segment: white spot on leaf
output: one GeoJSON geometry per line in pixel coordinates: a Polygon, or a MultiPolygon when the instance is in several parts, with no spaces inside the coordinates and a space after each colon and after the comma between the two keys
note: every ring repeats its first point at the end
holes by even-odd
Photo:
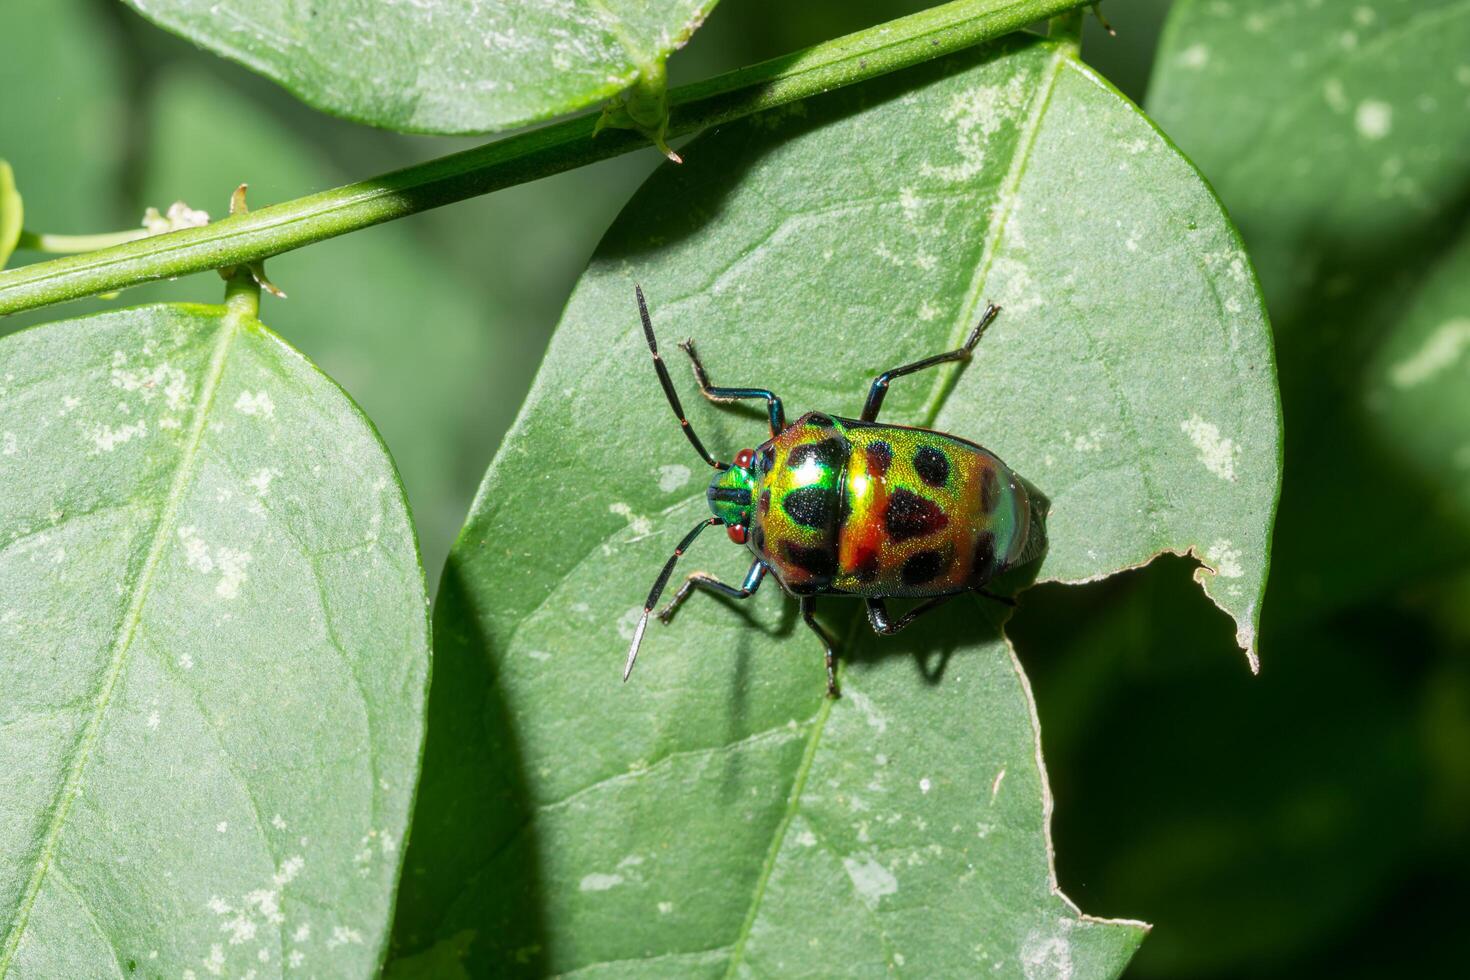
{"type": "Polygon", "coordinates": [[[676,491],[686,485],[691,477],[691,471],[687,466],[676,464],[658,466],[658,485],[661,490],[667,493],[676,491]]]}
{"type": "Polygon", "coordinates": [[[1392,127],[1392,105],[1376,100],[1365,100],[1358,105],[1354,119],[1356,129],[1363,138],[1376,141],[1382,139],[1388,135],[1392,127]]]}
{"type": "Polygon", "coordinates": [[[582,892],[599,892],[608,890],[621,884],[625,881],[622,875],[616,874],[590,873],[581,879],[579,887],[582,892]]]}
{"type": "Polygon", "coordinates": [[[858,895],[871,907],[875,906],[881,897],[896,893],[899,887],[895,876],[872,856],[864,856],[860,859],[856,857],[843,857],[843,865],[858,895]]]}
{"type": "Polygon", "coordinates": [[[145,420],[140,419],[134,423],[122,425],[115,429],[105,424],[95,426],[91,432],[90,436],[97,450],[101,452],[111,452],[119,445],[125,444],[135,438],[141,438],[147,435],[147,425],[145,420]]]}
{"type": "Polygon", "coordinates": [[[1197,449],[1200,462],[1212,473],[1224,480],[1235,481],[1235,465],[1240,449],[1231,439],[1222,437],[1218,426],[1204,420],[1196,413],[1191,418],[1180,423],[1180,427],[1197,449]]]}
{"type": "Polygon", "coordinates": [[[1206,66],[1210,59],[1210,52],[1207,46],[1202,43],[1196,43],[1181,51],[1177,60],[1182,67],[1198,70],[1206,66]]]}
{"type": "Polygon", "coordinates": [[[1392,367],[1389,372],[1390,381],[1397,388],[1408,388],[1416,386],[1432,378],[1455,364],[1470,345],[1470,319],[1457,318],[1448,321],[1437,328],[1411,356],[1392,367]]]}
{"type": "Polygon", "coordinates": [[[269,419],[273,417],[275,408],[272,400],[268,392],[262,391],[254,393],[243,391],[237,398],[233,407],[240,413],[250,416],[258,416],[269,419]]]}
{"type": "Polygon", "coordinates": [[[1205,551],[1206,562],[1214,567],[1219,575],[1226,578],[1238,578],[1243,576],[1242,554],[1228,539],[1217,539],[1205,551]]]}
{"type": "Polygon", "coordinates": [[[652,530],[652,523],[648,518],[634,513],[630,505],[623,502],[616,502],[609,505],[609,512],[624,517],[636,537],[647,536],[652,530]]]}
{"type": "Polygon", "coordinates": [[[1065,937],[1057,935],[1047,935],[1033,930],[1027,937],[1020,953],[1020,961],[1023,973],[1027,980],[1069,980],[1074,974],[1070,943],[1065,937]]]}

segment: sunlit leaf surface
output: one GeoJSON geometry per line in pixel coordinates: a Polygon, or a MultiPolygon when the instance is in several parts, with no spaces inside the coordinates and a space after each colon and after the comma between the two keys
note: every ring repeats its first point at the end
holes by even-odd
{"type": "Polygon", "coordinates": [[[0,977],[208,976],[365,975],[375,967],[384,943],[419,759],[428,658],[423,582],[401,486],[374,429],[335,385],[249,315],[207,306],[150,306],[46,325],[0,340],[0,785],[0,977]]]}

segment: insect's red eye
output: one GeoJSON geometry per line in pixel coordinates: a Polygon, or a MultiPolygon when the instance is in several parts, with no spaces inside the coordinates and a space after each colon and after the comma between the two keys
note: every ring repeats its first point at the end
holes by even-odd
{"type": "Polygon", "coordinates": [[[747,528],[743,525],[727,525],[727,533],[731,541],[737,544],[744,544],[747,540],[747,528]]]}
{"type": "Polygon", "coordinates": [[[736,455],[734,461],[734,466],[743,469],[750,467],[754,455],[753,450],[749,449],[742,449],[736,455]]]}

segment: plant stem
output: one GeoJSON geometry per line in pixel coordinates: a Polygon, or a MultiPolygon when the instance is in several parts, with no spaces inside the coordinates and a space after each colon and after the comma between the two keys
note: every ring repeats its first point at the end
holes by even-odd
{"type": "MultiPolygon", "coordinates": [[[[574,168],[647,146],[647,138],[628,130],[607,130],[592,138],[597,113],[588,113],[408,168],[216,222],[97,251],[0,272],[0,316],[154,280],[249,263],[325,239],[574,168]]],[[[970,47],[1091,2],[1087,0],[958,0],[787,55],[671,91],[670,139],[869,79],[970,47]]]]}
{"type": "Polygon", "coordinates": [[[261,287],[247,267],[238,267],[226,280],[225,306],[236,319],[246,318],[253,319],[258,318],[261,287]]]}
{"type": "Polygon", "coordinates": [[[1074,9],[1053,17],[1048,24],[1048,37],[1067,47],[1069,57],[1075,59],[1079,57],[1085,16],[1086,12],[1082,9],[1074,9]]]}
{"type": "Polygon", "coordinates": [[[22,231],[16,248],[55,254],[72,254],[95,251],[135,241],[147,237],[148,231],[142,227],[124,231],[86,235],[63,235],[22,231]]]}

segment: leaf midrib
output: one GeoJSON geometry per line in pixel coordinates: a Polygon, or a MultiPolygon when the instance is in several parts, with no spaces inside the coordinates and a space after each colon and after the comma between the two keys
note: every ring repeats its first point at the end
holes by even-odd
{"type": "Polygon", "coordinates": [[[224,317],[199,391],[198,408],[181,451],[178,466],[153,531],[147,556],[135,579],[129,603],[117,635],[107,668],[94,698],[95,708],[74,749],[72,764],[52,806],[52,813],[39,855],[22,896],[20,907],[0,955],[0,980],[8,975],[39,892],[55,855],[69,811],[79,791],[84,774],[117,683],[124,670],[157,567],[172,536],[171,529],[196,470],[198,452],[212,404],[217,393],[232,343],[246,315],[232,307],[224,317]]]}
{"type": "MultiPolygon", "coordinates": [[[[999,193],[1001,209],[993,227],[987,230],[976,272],[957,324],[958,335],[951,343],[956,346],[964,337],[963,331],[978,303],[1014,205],[1014,201],[1062,67],[1070,62],[1068,47],[1056,46],[1053,51],[1028,116],[1017,140],[1017,149],[999,193]]],[[[828,697],[823,702],[812,722],[807,746],[794,778],[785,811],[773,834],[771,845],[763,862],[748,911],[734,944],[725,976],[726,980],[736,976],[786,834],[799,808],[805,784],[813,764],[819,743],[834,702],[828,697]]],[[[957,374],[953,372],[942,373],[934,385],[933,393],[923,409],[924,426],[932,426],[957,374]]],[[[860,613],[854,617],[847,639],[850,645],[863,618],[860,613]]],[[[839,674],[844,662],[839,660],[839,674]]]]}

